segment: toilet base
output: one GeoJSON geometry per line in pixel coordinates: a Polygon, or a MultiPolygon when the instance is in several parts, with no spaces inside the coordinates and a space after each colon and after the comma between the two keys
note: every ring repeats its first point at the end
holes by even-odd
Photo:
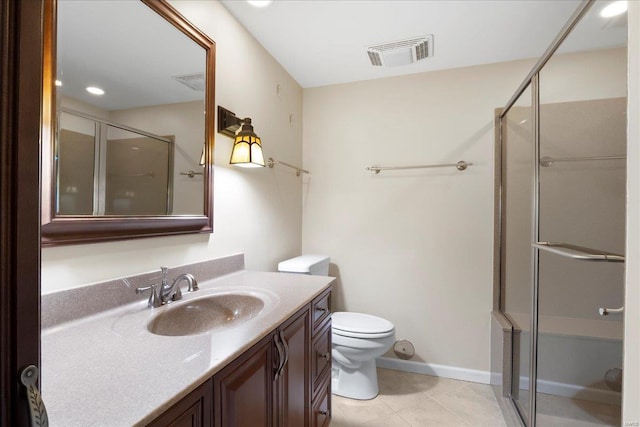
{"type": "Polygon", "coordinates": [[[356,369],[351,369],[341,365],[334,360],[334,367],[332,371],[332,394],[348,398],[362,400],[367,400],[375,398],[379,392],[375,359],[361,363],[360,367],[356,369]]]}

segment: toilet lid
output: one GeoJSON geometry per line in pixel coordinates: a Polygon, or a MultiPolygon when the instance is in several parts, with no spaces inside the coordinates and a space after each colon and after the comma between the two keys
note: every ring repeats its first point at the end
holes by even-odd
{"type": "Polygon", "coordinates": [[[360,336],[371,336],[371,338],[377,338],[391,335],[394,331],[394,325],[387,320],[379,317],[363,313],[347,312],[336,312],[332,314],[332,326],[333,332],[340,335],[355,336],[356,334],[360,336]]]}

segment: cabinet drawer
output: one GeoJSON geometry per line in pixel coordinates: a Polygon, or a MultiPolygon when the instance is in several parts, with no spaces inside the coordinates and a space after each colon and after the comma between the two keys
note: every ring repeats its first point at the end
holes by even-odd
{"type": "Polygon", "coordinates": [[[314,337],[312,345],[312,360],[311,364],[312,374],[312,388],[315,392],[319,387],[323,375],[331,370],[331,322],[329,321],[318,334],[314,337]]]}
{"type": "Polygon", "coordinates": [[[331,293],[329,289],[326,292],[322,294],[315,298],[312,302],[312,334],[315,334],[324,321],[330,316],[331,312],[331,293]]]}
{"type": "Polygon", "coordinates": [[[311,427],[325,427],[329,426],[331,419],[331,379],[328,375],[323,382],[312,404],[311,427]]]}

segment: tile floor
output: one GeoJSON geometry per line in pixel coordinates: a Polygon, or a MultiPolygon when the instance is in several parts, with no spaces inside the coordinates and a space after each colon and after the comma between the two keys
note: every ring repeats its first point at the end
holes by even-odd
{"type": "Polygon", "coordinates": [[[542,427],[581,427],[604,426],[621,426],[621,407],[618,405],[611,405],[570,398],[539,393],[537,397],[537,426],[542,427]]]}
{"type": "MultiPolygon", "coordinates": [[[[361,401],[332,396],[332,418],[331,427],[456,427],[460,426],[485,427],[503,427],[519,425],[515,419],[506,422],[492,388],[488,385],[378,368],[378,374],[380,393],[374,400],[361,401]]],[[[620,425],[620,407],[550,395],[538,394],[538,425],[542,427],[576,427],[613,426],[620,425]]]]}
{"type": "Polygon", "coordinates": [[[332,417],[331,427],[350,427],[354,426],[375,427],[427,427],[431,426],[446,427],[470,426],[477,427],[507,427],[491,387],[486,385],[384,369],[378,369],[380,393],[376,398],[368,401],[359,401],[332,395],[332,417]]]}

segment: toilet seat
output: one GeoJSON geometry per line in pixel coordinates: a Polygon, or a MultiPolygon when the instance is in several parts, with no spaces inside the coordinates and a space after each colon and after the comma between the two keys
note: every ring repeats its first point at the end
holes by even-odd
{"type": "Polygon", "coordinates": [[[347,337],[371,339],[382,338],[390,336],[395,333],[395,328],[393,324],[387,320],[379,317],[363,313],[347,312],[336,312],[332,314],[332,333],[347,337]]]}

